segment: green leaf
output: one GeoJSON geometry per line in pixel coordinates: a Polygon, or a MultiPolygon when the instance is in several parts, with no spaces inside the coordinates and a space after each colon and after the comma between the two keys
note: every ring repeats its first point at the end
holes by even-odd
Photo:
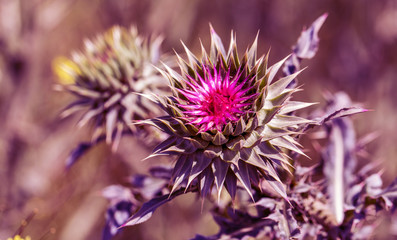
{"type": "Polygon", "coordinates": [[[240,118],[238,122],[237,121],[236,126],[233,133],[233,136],[237,136],[243,133],[245,128],[245,120],[244,122],[243,118],[240,118]]]}
{"type": "Polygon", "coordinates": [[[280,106],[284,105],[293,93],[300,91],[299,89],[287,89],[275,97],[274,98],[270,98],[270,96],[266,96],[266,98],[265,100],[262,108],[265,109],[271,109],[274,107],[280,106]]]}
{"type": "Polygon", "coordinates": [[[255,146],[261,141],[262,137],[255,131],[251,132],[251,133],[244,136],[245,137],[245,141],[243,147],[246,148],[251,148],[255,146]]]}
{"type": "Polygon", "coordinates": [[[209,144],[209,142],[199,137],[193,137],[195,138],[190,138],[191,143],[197,148],[199,149],[203,149],[207,147],[209,144]]]}
{"type": "Polygon", "coordinates": [[[294,144],[294,139],[288,136],[282,136],[284,137],[275,138],[271,140],[270,141],[271,144],[275,146],[287,149],[309,158],[299,147],[294,144]],[[288,140],[289,139],[291,140],[288,140]]]}
{"type": "Polygon", "coordinates": [[[210,26],[211,40],[211,46],[210,57],[213,62],[216,62],[216,57],[220,54],[224,56],[226,56],[226,52],[224,48],[223,44],[220,38],[216,33],[213,28],[211,24],[210,26]]]}
{"type": "Polygon", "coordinates": [[[292,167],[288,160],[286,156],[275,148],[274,147],[270,142],[266,141],[264,141],[255,148],[256,149],[258,154],[265,157],[269,159],[272,159],[280,161],[292,167]]]}
{"type": "Polygon", "coordinates": [[[246,162],[257,167],[262,169],[266,171],[267,172],[268,170],[268,166],[266,165],[264,160],[257,154],[255,150],[252,150],[252,154],[251,155],[247,160],[246,162]]]}
{"type": "Polygon", "coordinates": [[[248,122],[245,128],[244,132],[250,132],[257,128],[258,124],[258,117],[256,116],[252,116],[254,117],[249,118],[248,122]]]}
{"type": "Polygon", "coordinates": [[[222,132],[225,137],[226,135],[226,137],[232,134],[233,132],[233,127],[231,122],[230,122],[226,125],[225,126],[223,132],[222,132]]]}
{"type": "Polygon", "coordinates": [[[318,103],[310,103],[294,101],[287,101],[284,105],[282,109],[280,110],[280,114],[286,115],[284,114],[290,113],[294,111],[296,111],[316,104],[318,103]]]}
{"type": "Polygon", "coordinates": [[[267,85],[271,84],[276,74],[280,68],[289,57],[291,55],[289,55],[283,59],[270,67],[268,73],[269,73],[268,82],[267,80],[267,85]]]}
{"type": "Polygon", "coordinates": [[[254,41],[252,45],[248,51],[247,54],[247,62],[250,67],[252,67],[256,64],[255,63],[257,56],[257,45],[259,32],[258,32],[254,41]]]}
{"type": "Polygon", "coordinates": [[[267,97],[265,98],[271,99],[275,98],[281,94],[284,91],[291,81],[293,81],[304,69],[288,76],[282,78],[270,85],[267,90],[267,97]]]}
{"type": "Polygon", "coordinates": [[[235,163],[239,160],[240,156],[240,155],[239,151],[233,151],[227,148],[224,148],[220,156],[222,160],[229,162],[235,163]]]}
{"type": "Polygon", "coordinates": [[[240,151],[240,158],[245,161],[249,161],[247,160],[251,157],[253,150],[252,148],[242,148],[240,151]]]}
{"type": "Polygon", "coordinates": [[[204,154],[207,158],[211,158],[212,159],[216,157],[219,157],[222,151],[222,147],[220,146],[210,145],[204,150],[204,154]]]}
{"type": "Polygon", "coordinates": [[[183,46],[189,61],[190,66],[200,65],[200,62],[195,56],[186,46],[183,42],[181,42],[183,46]]]}
{"type": "Polygon", "coordinates": [[[300,133],[290,131],[286,129],[273,127],[268,124],[267,124],[260,133],[261,136],[263,141],[267,141],[275,138],[285,136],[287,135],[300,134],[300,133]]]}
{"type": "Polygon", "coordinates": [[[217,132],[217,133],[212,141],[212,143],[219,146],[225,144],[228,140],[221,132],[217,132]]]}
{"type": "Polygon", "coordinates": [[[267,75],[269,76],[269,72],[266,74],[267,70],[268,59],[270,51],[271,50],[269,50],[266,55],[259,58],[256,62],[256,67],[255,65],[256,71],[257,81],[261,82],[260,83],[259,88],[259,92],[263,92],[262,91],[265,86],[267,86],[267,78],[265,78],[265,75],[267,75]]]}
{"type": "Polygon", "coordinates": [[[283,106],[276,106],[269,109],[262,109],[258,111],[257,116],[258,118],[258,122],[259,126],[262,126],[266,124],[271,121],[281,108],[283,106]]]}
{"type": "Polygon", "coordinates": [[[200,134],[202,139],[204,139],[204,140],[209,142],[213,141],[214,137],[214,136],[207,132],[201,132],[200,134]]]}
{"type": "Polygon", "coordinates": [[[316,123],[315,121],[295,116],[283,115],[277,114],[273,119],[271,123],[273,126],[281,128],[290,127],[297,125],[308,124],[312,124],[316,123]]]}
{"type": "Polygon", "coordinates": [[[226,143],[226,147],[230,149],[231,150],[236,151],[240,150],[243,146],[244,145],[245,139],[242,135],[238,136],[230,140],[226,143]]]}

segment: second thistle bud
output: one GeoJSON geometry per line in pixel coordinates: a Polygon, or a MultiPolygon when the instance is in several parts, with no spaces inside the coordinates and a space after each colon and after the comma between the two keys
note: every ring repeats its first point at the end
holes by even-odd
{"type": "MultiPolygon", "coordinates": [[[[61,115],[67,116],[78,111],[85,111],[78,124],[79,128],[91,121],[95,126],[92,141],[96,142],[99,138],[105,138],[107,143],[113,143],[114,149],[124,132],[147,135],[151,132],[146,128],[129,124],[134,120],[140,120],[154,117],[159,115],[160,111],[154,103],[140,95],[149,93],[162,94],[169,92],[166,81],[153,66],[159,65],[161,56],[160,47],[163,38],[159,37],[150,40],[139,36],[135,27],[128,29],[121,27],[113,27],[104,34],[98,36],[93,40],[86,40],[84,51],[73,54],[71,59],[60,58],[55,63],[54,69],[60,80],[60,89],[67,91],[77,96],[77,100],[70,104],[61,115]]],[[[161,59],[166,62],[166,59],[161,59]]]]}

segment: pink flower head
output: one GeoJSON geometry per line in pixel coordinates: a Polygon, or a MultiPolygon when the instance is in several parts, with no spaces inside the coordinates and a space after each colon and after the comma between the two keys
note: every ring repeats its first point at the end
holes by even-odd
{"type": "Polygon", "coordinates": [[[188,88],[182,89],[178,89],[181,94],[187,98],[186,102],[179,105],[184,109],[185,118],[190,121],[189,123],[194,125],[202,132],[214,129],[221,131],[226,124],[236,122],[244,115],[249,112],[255,98],[259,94],[250,92],[253,87],[250,83],[253,79],[246,78],[241,81],[239,71],[232,77],[230,73],[230,68],[227,72],[223,73],[214,67],[211,70],[208,66],[203,66],[203,77],[199,75],[197,80],[189,76],[185,82],[188,88]]]}

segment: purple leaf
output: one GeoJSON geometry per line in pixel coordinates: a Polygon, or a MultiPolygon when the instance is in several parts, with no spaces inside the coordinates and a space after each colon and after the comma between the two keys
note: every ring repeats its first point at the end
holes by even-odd
{"type": "Polygon", "coordinates": [[[327,122],[335,119],[344,117],[352,115],[369,111],[370,110],[358,107],[344,107],[346,108],[342,108],[326,116],[319,122],[320,124],[321,125],[327,122]]]}
{"type": "Polygon", "coordinates": [[[156,209],[166,203],[172,200],[176,197],[184,193],[184,189],[179,189],[181,190],[176,191],[171,195],[167,194],[159,197],[154,198],[147,202],[143,204],[143,206],[133,215],[128,219],[126,223],[124,223],[121,227],[131,226],[139,224],[144,222],[148,220],[156,209]]]}
{"type": "Polygon", "coordinates": [[[213,161],[213,166],[212,164],[213,170],[213,171],[218,192],[218,200],[220,197],[220,193],[222,189],[226,176],[227,171],[229,168],[229,164],[225,162],[219,158],[215,158],[213,161]]]}
{"type": "Polygon", "coordinates": [[[231,170],[229,168],[228,174],[226,176],[225,182],[225,186],[230,195],[232,199],[233,202],[234,200],[236,195],[237,187],[237,179],[231,170]]]}
{"type": "Polygon", "coordinates": [[[77,160],[93,146],[93,144],[88,142],[83,142],[85,143],[81,143],[74,149],[72,151],[68,157],[65,164],[66,169],[69,170],[77,161],[77,160]]]}
{"type": "Polygon", "coordinates": [[[106,222],[105,226],[103,230],[102,240],[109,240],[119,232],[119,228],[128,218],[136,208],[136,204],[134,204],[134,199],[132,193],[130,189],[119,185],[112,185],[105,188],[102,192],[102,196],[109,200],[110,203],[106,212],[106,222]]]}
{"type": "Polygon", "coordinates": [[[293,51],[296,55],[298,58],[309,59],[315,56],[316,53],[318,49],[319,42],[318,33],[321,27],[325,21],[328,15],[329,14],[325,13],[314,21],[310,27],[302,32],[298,40],[296,45],[294,46],[293,51]]]}
{"type": "Polygon", "coordinates": [[[200,195],[204,197],[208,195],[211,190],[212,185],[214,181],[214,176],[210,168],[206,168],[199,176],[200,180],[199,178],[200,191],[201,193],[200,195]]]}
{"type": "MultiPolygon", "coordinates": [[[[295,46],[293,46],[293,52],[288,60],[286,60],[283,68],[283,72],[285,76],[293,74],[300,70],[300,63],[302,59],[309,59],[314,57],[318,49],[319,43],[318,33],[321,27],[329,14],[325,13],[314,21],[310,27],[302,32],[295,46]]],[[[295,79],[286,87],[289,88],[297,84],[295,79]]]]}
{"type": "Polygon", "coordinates": [[[386,196],[390,198],[397,198],[397,178],[383,191],[382,191],[381,195],[384,196],[386,196]]]}
{"type": "Polygon", "coordinates": [[[169,180],[171,179],[172,169],[170,166],[154,166],[156,167],[151,167],[149,170],[151,176],[155,178],[159,178],[167,180],[169,180]]]}

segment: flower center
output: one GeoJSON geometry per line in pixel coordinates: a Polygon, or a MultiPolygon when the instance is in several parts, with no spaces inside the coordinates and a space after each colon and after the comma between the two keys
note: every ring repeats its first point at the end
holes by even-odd
{"type": "Polygon", "coordinates": [[[230,111],[232,104],[233,104],[229,96],[225,96],[221,94],[217,93],[213,94],[215,95],[210,95],[208,100],[203,103],[203,109],[204,109],[211,115],[217,118],[223,118],[227,115],[231,115],[232,114],[230,111]]]}
{"type": "Polygon", "coordinates": [[[216,129],[220,132],[226,124],[238,121],[241,116],[248,112],[248,110],[252,105],[252,101],[258,94],[249,94],[249,90],[254,86],[248,87],[244,87],[249,79],[247,78],[241,81],[237,80],[241,77],[238,73],[235,76],[231,77],[228,72],[222,76],[215,68],[212,70],[204,67],[205,76],[204,78],[198,77],[199,79],[188,78],[191,81],[186,81],[188,88],[179,91],[189,100],[184,104],[180,105],[186,110],[184,111],[186,118],[190,120],[190,123],[199,127],[201,132],[211,129],[216,129]]]}

